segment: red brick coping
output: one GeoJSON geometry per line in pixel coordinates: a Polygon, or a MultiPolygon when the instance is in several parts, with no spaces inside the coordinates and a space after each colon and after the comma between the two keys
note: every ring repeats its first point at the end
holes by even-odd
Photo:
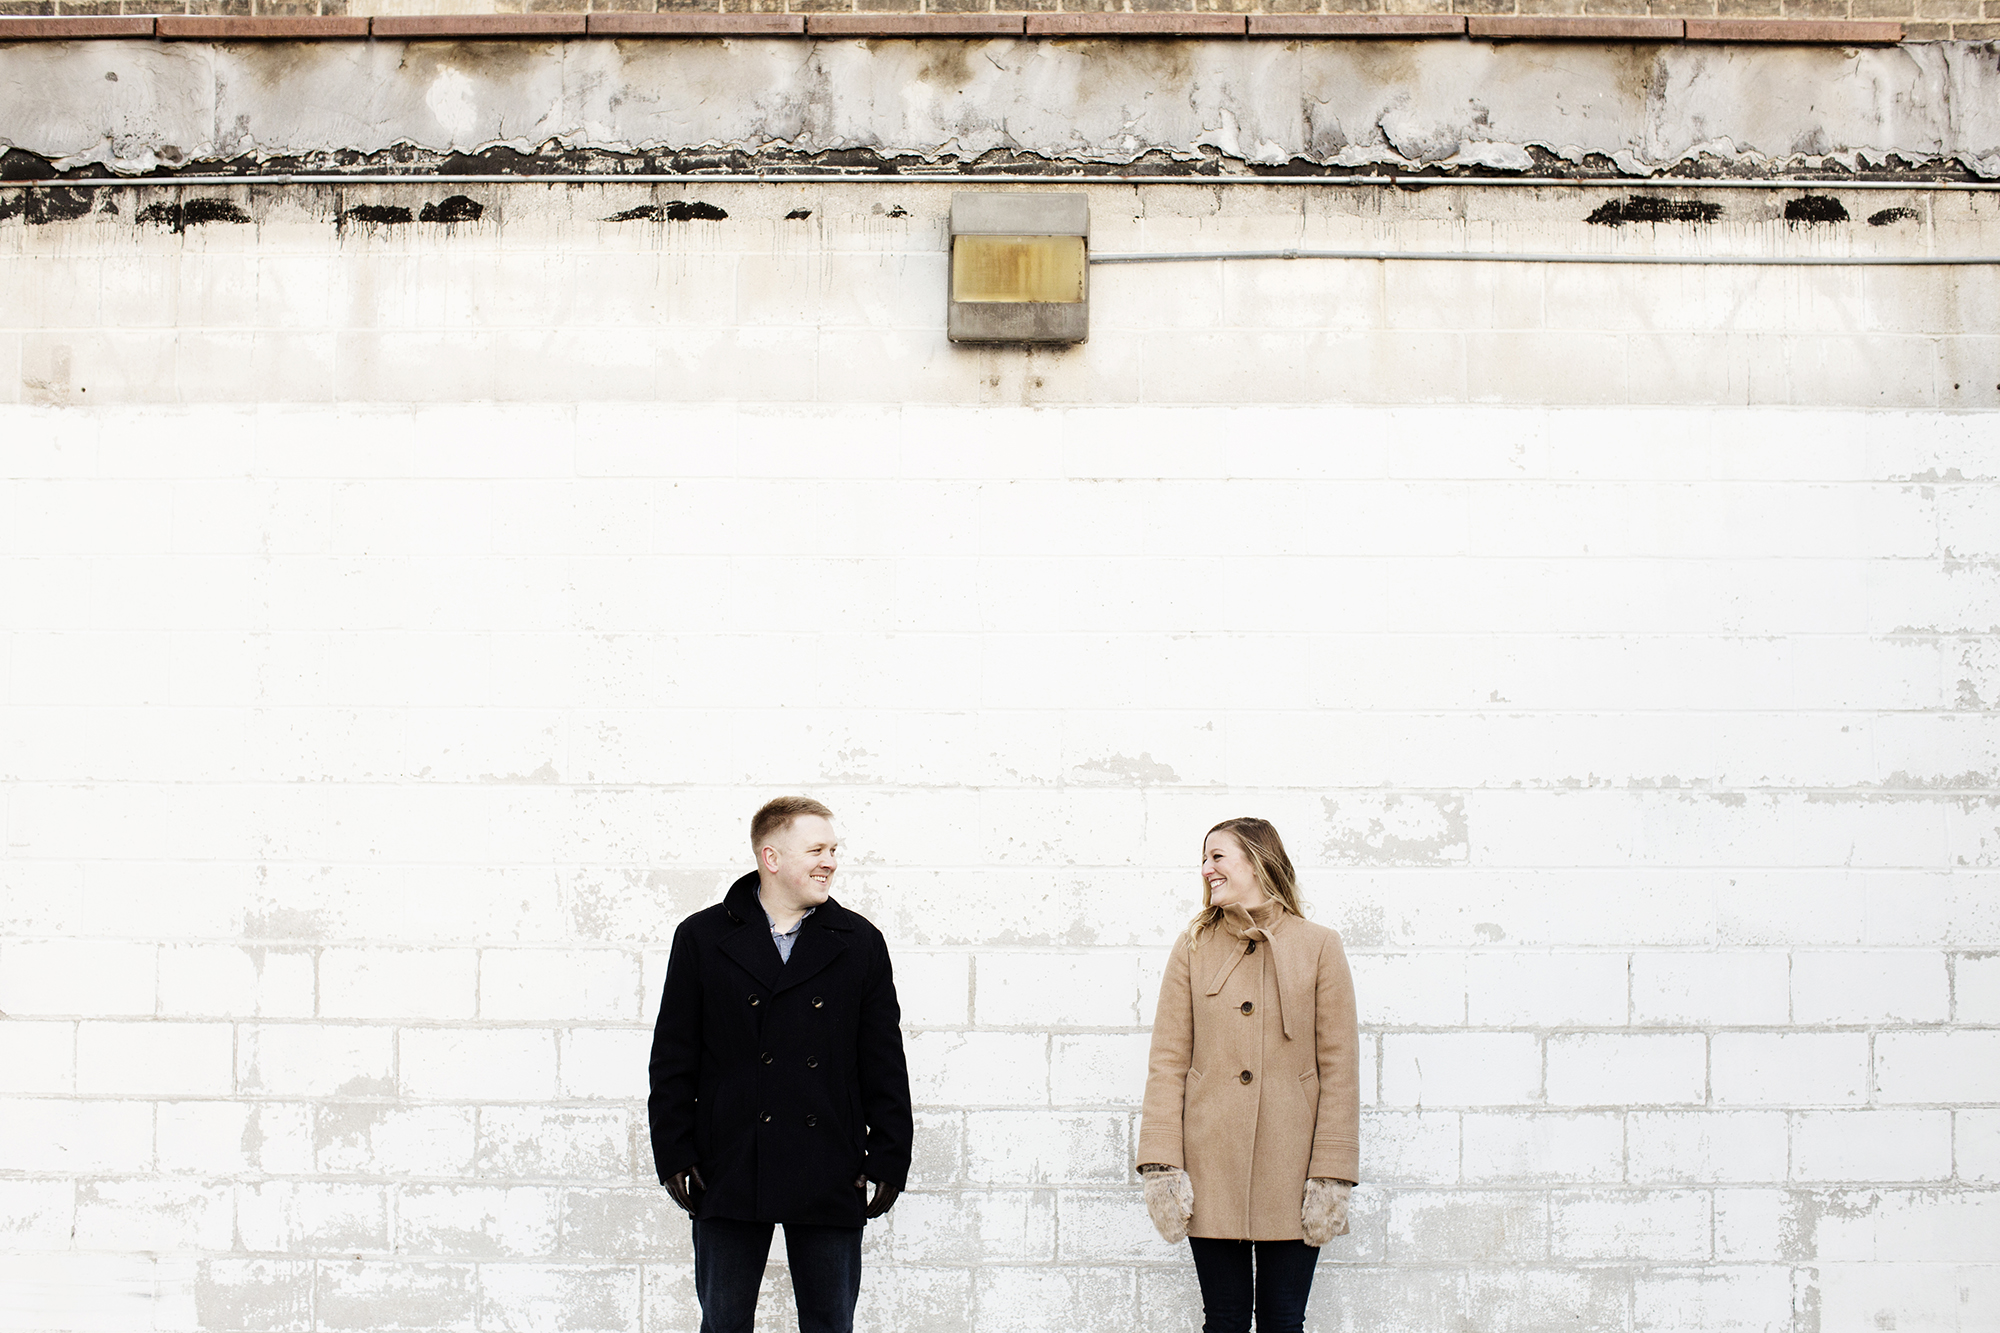
{"type": "Polygon", "coordinates": [[[135,38],[213,41],[393,38],[440,40],[527,39],[588,37],[643,38],[785,37],[862,38],[995,38],[1071,39],[1171,38],[1400,39],[1465,37],[1485,41],[1716,42],[1887,45],[1904,40],[1901,21],[1486,16],[1159,14],[913,14],[534,13],[473,15],[336,17],[73,16],[67,17],[0,17],[0,41],[135,38]]]}

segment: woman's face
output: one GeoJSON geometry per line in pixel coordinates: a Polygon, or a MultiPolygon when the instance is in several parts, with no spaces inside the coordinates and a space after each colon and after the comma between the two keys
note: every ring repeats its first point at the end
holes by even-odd
{"type": "Polygon", "coordinates": [[[1202,874],[1208,890],[1208,903],[1215,907],[1239,906],[1249,911],[1263,905],[1267,898],[1250,861],[1237,838],[1227,831],[1216,831],[1209,835],[1204,845],[1202,874]]]}

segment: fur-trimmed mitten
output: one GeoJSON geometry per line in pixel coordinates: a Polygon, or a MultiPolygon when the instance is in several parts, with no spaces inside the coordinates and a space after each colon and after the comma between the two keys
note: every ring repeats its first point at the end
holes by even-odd
{"type": "Polygon", "coordinates": [[[1308,1178],[1305,1183],[1301,1216],[1304,1243],[1315,1248],[1323,1246],[1334,1237],[1347,1234],[1349,1198],[1352,1187],[1349,1182],[1325,1178],[1308,1178]]]}
{"type": "Polygon", "coordinates": [[[1150,1165],[1142,1168],[1144,1198],[1151,1219],[1161,1237],[1170,1244],[1177,1244],[1186,1238],[1194,1206],[1194,1194],[1191,1180],[1186,1171],[1179,1167],[1150,1165]]]}

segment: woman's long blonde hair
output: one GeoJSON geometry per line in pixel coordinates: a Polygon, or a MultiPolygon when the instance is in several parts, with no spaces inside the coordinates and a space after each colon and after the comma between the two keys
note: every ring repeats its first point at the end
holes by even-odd
{"type": "MultiPolygon", "coordinates": [[[[1228,833],[1236,840],[1251,864],[1265,894],[1292,915],[1303,916],[1297,885],[1296,872],[1276,829],[1269,821],[1252,817],[1239,817],[1222,821],[1209,830],[1203,841],[1218,832],[1228,833]]],[[[1203,907],[1189,922],[1187,937],[1190,950],[1198,948],[1203,934],[1214,928],[1222,918],[1223,909],[1209,904],[1209,890],[1204,876],[1203,907]]]]}

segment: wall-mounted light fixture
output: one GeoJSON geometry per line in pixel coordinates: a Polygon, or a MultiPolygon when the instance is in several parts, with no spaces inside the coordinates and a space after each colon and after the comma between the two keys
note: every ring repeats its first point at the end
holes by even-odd
{"type": "Polygon", "coordinates": [[[1035,191],[953,194],[950,217],[951,251],[947,336],[955,342],[1072,343],[1084,341],[1088,333],[1088,199],[1083,193],[1051,193],[1035,191]]]}

